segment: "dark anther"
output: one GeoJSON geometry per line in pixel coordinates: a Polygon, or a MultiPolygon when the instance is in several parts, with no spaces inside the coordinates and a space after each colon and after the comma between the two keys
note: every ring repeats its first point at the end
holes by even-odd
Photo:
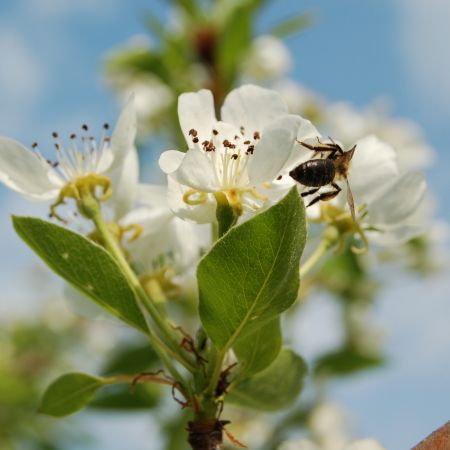
{"type": "Polygon", "coordinates": [[[237,140],[241,138],[237,135],[235,135],[234,138],[234,140],[237,140]]]}
{"type": "Polygon", "coordinates": [[[58,133],[57,132],[53,132],[52,135],[52,137],[56,139],[57,137],[58,139],[58,133]]]}
{"type": "Polygon", "coordinates": [[[54,144],[56,149],[59,150],[60,149],[60,145],[57,143],[54,144]]]}
{"type": "Polygon", "coordinates": [[[223,142],[223,146],[225,147],[229,147],[231,144],[229,140],[225,139],[223,142]]]}
{"type": "Polygon", "coordinates": [[[193,143],[198,143],[199,142],[199,138],[198,137],[194,137],[192,140],[193,143]]]}
{"type": "Polygon", "coordinates": [[[75,138],[76,140],[76,135],[77,134],[73,133],[70,135],[70,139],[74,140],[75,138]]]}
{"type": "Polygon", "coordinates": [[[238,154],[233,154],[231,157],[231,159],[237,160],[238,158],[238,154]]]}
{"type": "Polygon", "coordinates": [[[282,179],[282,175],[280,175],[275,179],[277,180],[281,180],[282,179]]]}
{"type": "Polygon", "coordinates": [[[253,135],[253,137],[256,141],[256,139],[260,139],[260,133],[257,131],[255,131],[253,135]]]}
{"type": "Polygon", "coordinates": [[[212,131],[215,136],[216,136],[220,133],[215,129],[213,129],[212,131]]]}
{"type": "Polygon", "coordinates": [[[109,125],[108,123],[104,123],[103,128],[105,129],[103,130],[108,130],[110,126],[109,125]]]}
{"type": "Polygon", "coordinates": [[[35,142],[30,146],[34,149],[38,147],[38,143],[36,142],[35,142]]]}
{"type": "Polygon", "coordinates": [[[88,127],[85,123],[84,125],[83,123],[82,128],[84,131],[88,131],[88,127]]]}
{"type": "Polygon", "coordinates": [[[254,151],[254,147],[255,149],[254,145],[249,145],[246,152],[247,155],[250,154],[252,155],[254,151]]]}
{"type": "Polygon", "coordinates": [[[245,130],[244,126],[240,126],[240,131],[243,136],[245,134],[245,130]]]}
{"type": "Polygon", "coordinates": [[[251,141],[250,140],[246,140],[245,142],[244,140],[244,145],[250,145],[251,141]]]}
{"type": "Polygon", "coordinates": [[[210,141],[206,140],[202,142],[202,146],[205,147],[207,147],[209,145],[210,141]]]}
{"type": "Polygon", "coordinates": [[[110,143],[110,137],[106,136],[104,139],[104,142],[108,143],[109,141],[110,143]]]}
{"type": "Polygon", "coordinates": [[[193,135],[191,136],[196,137],[198,133],[197,132],[195,129],[190,129],[189,134],[189,135],[193,135]]]}

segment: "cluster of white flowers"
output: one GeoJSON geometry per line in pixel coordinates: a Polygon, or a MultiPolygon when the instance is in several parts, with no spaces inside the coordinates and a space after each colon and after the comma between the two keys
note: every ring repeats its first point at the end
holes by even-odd
{"type": "Polygon", "coordinates": [[[279,447],[279,450],[385,450],[375,439],[370,438],[352,441],[349,435],[347,423],[344,411],[339,405],[327,402],[318,405],[313,411],[309,420],[309,428],[312,435],[312,439],[303,438],[285,442],[279,447]]]}
{"type": "MultiPolygon", "coordinates": [[[[114,211],[114,220],[126,230],[133,224],[144,224],[139,245],[132,246],[138,267],[157,265],[147,253],[142,254],[144,239],[150,240],[164,260],[177,259],[175,266],[185,268],[195,261],[190,255],[199,253],[199,245],[187,249],[183,235],[195,236],[192,223],[184,223],[180,219],[196,223],[211,223],[216,221],[217,194],[221,192],[240,220],[245,220],[276,202],[295,184],[301,191],[306,189],[289,176],[288,171],[317,156],[301,142],[324,143],[324,139],[311,122],[298,115],[288,114],[287,105],[277,92],[252,85],[244,85],[227,95],[221,110],[221,120],[216,119],[212,94],[206,90],[180,95],[178,106],[180,124],[187,143],[188,151],[168,150],[160,156],[160,167],[168,175],[167,204],[165,198],[166,188],[139,186],[137,156],[134,144],[136,129],[136,115],[133,98],[127,103],[110,138],[105,134],[99,144],[87,135],[87,127],[83,126],[81,141],[77,148],[77,137],[72,134],[70,147],[64,149],[55,132],[57,163],[46,160],[36,147],[31,151],[10,138],[0,137],[0,180],[12,189],[33,200],[53,200],[52,215],[59,218],[55,208],[68,198],[79,199],[80,191],[87,186],[93,192],[102,189],[102,201],[112,197],[109,203],[114,211]],[[164,238],[160,238],[155,230],[160,230],[164,238]],[[167,242],[166,249],[161,248],[162,242],[167,242]]],[[[356,204],[356,232],[366,235],[374,242],[387,245],[403,242],[424,231],[424,224],[419,214],[426,187],[422,174],[399,171],[397,154],[391,146],[370,135],[355,142],[355,151],[347,174],[356,204]]],[[[341,194],[331,202],[321,202],[308,209],[311,219],[328,222],[349,214],[346,196],[341,194]]]]}

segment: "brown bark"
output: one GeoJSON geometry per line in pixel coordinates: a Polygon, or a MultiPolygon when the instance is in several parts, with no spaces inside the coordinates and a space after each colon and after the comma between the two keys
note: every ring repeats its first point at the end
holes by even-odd
{"type": "Polygon", "coordinates": [[[188,426],[187,431],[189,432],[188,441],[191,446],[192,450],[223,450],[223,430],[225,425],[230,422],[227,421],[214,420],[216,421],[202,422],[188,422],[188,426]]]}

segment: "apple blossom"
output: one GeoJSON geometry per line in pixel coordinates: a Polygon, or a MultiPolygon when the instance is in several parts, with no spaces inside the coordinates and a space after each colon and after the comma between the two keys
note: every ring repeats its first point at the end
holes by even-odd
{"type": "Polygon", "coordinates": [[[271,202],[271,194],[267,188],[285,169],[291,160],[295,139],[303,139],[309,137],[312,129],[317,133],[311,123],[300,117],[287,114],[287,106],[276,92],[252,85],[246,85],[232,91],[227,97],[221,110],[222,121],[218,121],[215,116],[213,97],[210,91],[204,90],[194,93],[182,94],[179,99],[178,110],[180,124],[189,148],[186,153],[174,150],[165,151],[160,158],[160,167],[169,176],[169,205],[178,216],[202,223],[214,221],[216,204],[215,193],[222,192],[238,217],[246,212],[256,212],[271,202]]]}
{"type": "Polygon", "coordinates": [[[106,200],[113,195],[112,187],[113,181],[122,182],[123,192],[119,189],[115,197],[118,212],[122,209],[127,209],[127,205],[133,197],[134,189],[133,185],[137,182],[137,155],[134,146],[136,131],[136,117],[132,95],[121,113],[111,137],[107,133],[110,125],[104,124],[104,134],[98,145],[94,138],[88,136],[88,126],[82,125],[81,147],[77,143],[77,135],[70,135],[71,145],[64,149],[57,133],[53,133],[57,155],[55,163],[46,159],[34,143],[31,151],[18,142],[8,137],[0,137],[0,181],[13,190],[31,200],[55,202],[51,205],[51,216],[63,220],[56,212],[56,207],[64,203],[65,198],[80,200],[85,193],[95,194],[97,187],[103,191],[100,200],[106,200]]]}
{"type": "Polygon", "coordinates": [[[244,61],[243,68],[244,78],[252,78],[256,80],[274,79],[283,75],[290,70],[293,64],[292,56],[285,45],[282,40],[270,35],[261,35],[254,39],[248,55],[244,61]]]}
{"type": "Polygon", "coordinates": [[[398,167],[397,156],[394,149],[374,136],[368,136],[356,142],[356,149],[350,165],[348,180],[352,190],[357,210],[357,223],[353,222],[346,212],[345,197],[340,195],[332,201],[308,209],[309,217],[313,220],[317,220],[343,227],[360,235],[367,245],[367,239],[380,245],[392,245],[404,242],[424,232],[425,226],[424,219],[416,214],[423,201],[426,190],[426,183],[422,174],[415,172],[401,173],[398,167]]]}
{"type": "Polygon", "coordinates": [[[142,230],[137,238],[124,243],[130,261],[144,285],[153,280],[158,280],[163,290],[166,287],[176,292],[180,280],[193,275],[193,270],[201,254],[210,246],[210,233],[201,226],[183,220],[174,215],[167,205],[167,186],[141,184],[138,189],[137,200],[138,205],[120,220],[121,227],[125,229],[129,226],[139,226],[142,230]]]}

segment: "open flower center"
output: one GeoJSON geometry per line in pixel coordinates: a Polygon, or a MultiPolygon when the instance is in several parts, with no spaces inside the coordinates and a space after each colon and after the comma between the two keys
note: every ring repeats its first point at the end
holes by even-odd
{"type": "MultiPolygon", "coordinates": [[[[248,134],[242,125],[239,130],[218,128],[211,129],[210,138],[200,142],[197,129],[190,129],[189,134],[195,147],[199,148],[208,155],[212,163],[217,190],[224,192],[231,206],[237,210],[238,214],[242,213],[243,206],[253,209],[259,209],[262,201],[266,200],[265,196],[261,195],[250,183],[248,175],[248,163],[254,154],[257,142],[260,138],[260,132],[256,130],[248,134]]],[[[197,205],[203,198],[196,192],[189,192],[188,201],[195,201],[197,205]]]]}
{"type": "Polygon", "coordinates": [[[56,161],[44,159],[39,150],[37,143],[33,143],[32,147],[39,157],[52,166],[56,174],[61,177],[63,181],[68,182],[75,180],[86,175],[97,173],[102,173],[109,168],[112,162],[112,153],[110,149],[110,138],[107,133],[109,129],[109,125],[105,123],[103,127],[104,130],[103,135],[98,143],[94,137],[88,135],[88,125],[82,125],[82,132],[80,140],[76,133],[70,134],[70,145],[66,147],[63,146],[58,133],[54,132],[52,134],[56,151],[56,161]]]}

